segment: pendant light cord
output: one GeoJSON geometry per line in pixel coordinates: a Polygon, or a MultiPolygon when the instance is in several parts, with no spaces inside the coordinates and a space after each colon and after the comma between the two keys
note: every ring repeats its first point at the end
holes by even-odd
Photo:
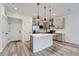
{"type": "Polygon", "coordinates": [[[50,21],[51,19],[51,9],[49,10],[50,14],[50,21]]]}
{"type": "Polygon", "coordinates": [[[39,19],[39,4],[41,3],[37,3],[37,7],[38,11],[37,10],[38,16],[37,14],[37,19],[39,19]]]}

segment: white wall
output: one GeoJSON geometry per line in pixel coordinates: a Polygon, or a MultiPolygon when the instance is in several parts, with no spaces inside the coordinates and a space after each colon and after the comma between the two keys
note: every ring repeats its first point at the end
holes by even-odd
{"type": "MultiPolygon", "coordinates": [[[[2,44],[2,38],[1,27],[0,29],[0,50],[1,52],[2,44]]],[[[0,5],[0,28],[1,26],[1,3],[0,5]]]]}
{"type": "Polygon", "coordinates": [[[79,45],[79,12],[77,13],[65,16],[65,41],[68,42],[72,43],[77,44],[79,45]]]}
{"type": "Polygon", "coordinates": [[[7,18],[4,17],[4,19],[2,19],[2,26],[1,24],[2,32],[1,30],[2,34],[2,49],[7,45],[8,41],[9,35],[5,33],[8,33],[8,28],[9,30],[8,25],[7,18]]]}
{"type": "Polygon", "coordinates": [[[8,33],[8,24],[6,18],[7,20],[7,16],[5,14],[5,8],[3,4],[0,4],[0,10],[1,8],[0,13],[0,50],[1,52],[6,45],[7,45],[8,39],[8,34],[5,33],[8,33]],[[4,43],[5,43],[5,44],[4,45],[4,43]]]}

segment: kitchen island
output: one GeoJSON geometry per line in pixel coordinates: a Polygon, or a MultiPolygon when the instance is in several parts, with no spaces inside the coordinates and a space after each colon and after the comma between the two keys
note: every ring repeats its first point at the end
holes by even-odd
{"type": "Polygon", "coordinates": [[[31,40],[30,38],[31,44],[31,49],[33,53],[40,51],[44,49],[53,45],[53,34],[31,34],[31,40]]]}

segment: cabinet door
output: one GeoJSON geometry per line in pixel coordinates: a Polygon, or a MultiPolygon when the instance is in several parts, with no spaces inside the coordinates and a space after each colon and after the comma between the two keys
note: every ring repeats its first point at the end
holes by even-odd
{"type": "Polygon", "coordinates": [[[59,17],[54,19],[54,24],[56,29],[63,29],[64,27],[64,18],[59,17]]]}
{"type": "Polygon", "coordinates": [[[62,41],[62,34],[61,33],[57,33],[56,36],[56,40],[61,41],[62,41]]]}

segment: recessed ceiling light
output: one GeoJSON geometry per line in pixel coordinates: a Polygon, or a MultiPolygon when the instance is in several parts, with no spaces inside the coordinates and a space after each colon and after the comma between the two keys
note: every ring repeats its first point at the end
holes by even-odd
{"type": "Polygon", "coordinates": [[[15,10],[19,9],[15,7],[14,7],[15,10]]]}

